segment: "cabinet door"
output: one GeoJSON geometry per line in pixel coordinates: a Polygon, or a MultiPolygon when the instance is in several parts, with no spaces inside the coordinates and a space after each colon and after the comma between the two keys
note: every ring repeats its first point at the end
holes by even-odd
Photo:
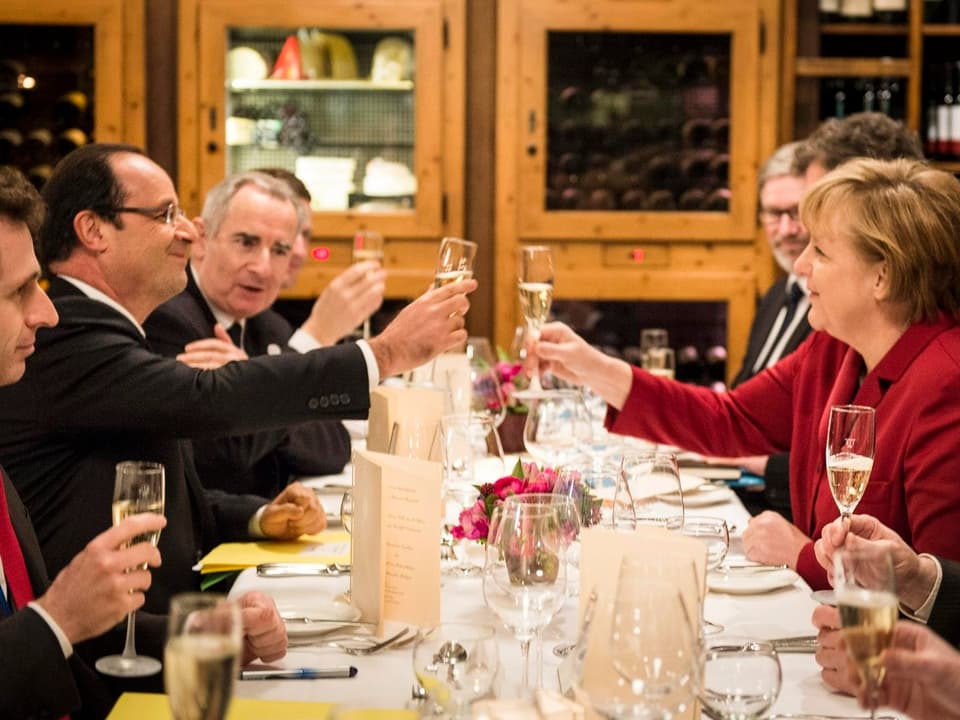
{"type": "MultiPolygon", "coordinates": [[[[204,193],[227,174],[265,166],[285,168],[296,173],[312,193],[315,231],[324,236],[345,236],[364,224],[393,237],[436,237],[443,233],[445,87],[444,14],[440,0],[361,2],[334,0],[321,3],[239,0],[199,0],[195,33],[181,39],[182,46],[195,36],[198,45],[196,129],[185,163],[196,162],[199,185],[187,200],[198,207],[204,193]]],[[[180,10],[189,12],[194,2],[183,2],[180,10]]],[[[189,31],[189,21],[180,30],[189,31]]]]}
{"type": "Polygon", "coordinates": [[[143,0],[4,0],[0,5],[0,163],[18,166],[37,186],[41,186],[58,160],[73,148],[91,142],[128,142],[142,146],[144,141],[144,87],[143,0]]]}
{"type": "Polygon", "coordinates": [[[526,238],[709,240],[753,240],[755,218],[760,20],[755,2],[716,3],[663,0],[549,3],[535,0],[518,0],[519,77],[516,86],[523,115],[517,119],[516,133],[502,139],[518,160],[519,234],[526,238]]]}

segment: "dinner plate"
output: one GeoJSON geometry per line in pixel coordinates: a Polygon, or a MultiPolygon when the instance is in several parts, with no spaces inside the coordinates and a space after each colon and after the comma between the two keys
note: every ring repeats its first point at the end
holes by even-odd
{"type": "MultiPolygon", "coordinates": [[[[315,587],[303,592],[292,592],[289,587],[282,598],[275,598],[279,613],[293,616],[336,621],[351,622],[359,620],[361,613],[359,609],[333,597],[318,597],[315,587]]],[[[287,622],[286,627],[288,636],[309,635],[334,629],[337,625],[327,622],[287,622]]]]}
{"type": "Polygon", "coordinates": [[[745,595],[766,593],[793,585],[799,578],[798,574],[790,569],[753,571],[748,569],[730,571],[726,573],[714,571],[708,574],[707,579],[708,589],[717,592],[729,594],[745,595]]]}
{"type": "MultiPolygon", "coordinates": [[[[683,503],[686,508],[704,507],[729,502],[736,495],[729,488],[706,483],[690,491],[684,492],[683,497],[683,503]]],[[[676,493],[660,495],[659,499],[665,502],[676,505],[680,505],[680,496],[676,493]]]]}
{"type": "MultiPolygon", "coordinates": [[[[638,488],[637,483],[633,483],[631,487],[631,493],[635,502],[662,496],[674,490],[675,486],[672,481],[663,476],[644,479],[642,487],[638,488]]],[[[681,491],[686,494],[695,490],[705,483],[704,479],[691,475],[680,473],[680,481],[681,491]]],[[[613,502],[616,486],[611,486],[595,489],[594,494],[606,502],[613,502]]]]}

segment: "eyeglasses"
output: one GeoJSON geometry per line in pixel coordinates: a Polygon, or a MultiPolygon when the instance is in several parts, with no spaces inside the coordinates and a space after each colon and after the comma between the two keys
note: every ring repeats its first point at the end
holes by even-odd
{"type": "Polygon", "coordinates": [[[769,226],[775,226],[779,224],[784,214],[788,217],[791,223],[797,223],[799,220],[799,206],[794,206],[790,208],[762,208],[758,214],[762,223],[769,226]]]}
{"type": "Polygon", "coordinates": [[[185,217],[185,213],[176,202],[171,202],[165,206],[161,206],[152,208],[134,207],[119,207],[111,209],[117,213],[134,213],[170,225],[174,225],[180,218],[185,217]]]}

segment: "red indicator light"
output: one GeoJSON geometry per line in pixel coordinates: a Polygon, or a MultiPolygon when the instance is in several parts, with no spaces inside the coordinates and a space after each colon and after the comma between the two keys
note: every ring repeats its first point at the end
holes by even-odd
{"type": "Polygon", "coordinates": [[[640,248],[634,248],[631,253],[632,259],[634,263],[644,263],[645,254],[644,250],[640,248]]]}
{"type": "Polygon", "coordinates": [[[310,252],[314,260],[321,261],[325,261],[329,260],[330,256],[330,249],[327,247],[316,247],[310,252]]]}

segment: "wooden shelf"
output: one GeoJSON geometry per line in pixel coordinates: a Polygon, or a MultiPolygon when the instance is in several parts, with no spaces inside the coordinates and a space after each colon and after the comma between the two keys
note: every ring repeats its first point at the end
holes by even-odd
{"type": "Polygon", "coordinates": [[[937,169],[953,173],[960,173],[960,161],[954,161],[932,160],[930,164],[937,169]]]}
{"type": "Polygon", "coordinates": [[[960,24],[924,24],[922,28],[923,35],[928,36],[933,36],[960,37],[960,24]]]}
{"type": "Polygon", "coordinates": [[[359,91],[382,92],[404,92],[411,91],[414,86],[413,81],[375,82],[367,80],[276,80],[272,79],[256,80],[242,80],[236,79],[227,82],[228,89],[235,92],[264,91],[359,91]]]}
{"type": "Polygon", "coordinates": [[[887,36],[908,35],[908,28],[906,25],[896,24],[854,23],[848,24],[838,23],[829,23],[820,25],[820,32],[824,35],[840,35],[853,36],[858,35],[887,36]]]}
{"type": "Polygon", "coordinates": [[[796,76],[801,77],[854,77],[871,76],[894,77],[908,77],[911,71],[909,59],[871,58],[837,58],[797,57],[796,62],[796,76]]]}

